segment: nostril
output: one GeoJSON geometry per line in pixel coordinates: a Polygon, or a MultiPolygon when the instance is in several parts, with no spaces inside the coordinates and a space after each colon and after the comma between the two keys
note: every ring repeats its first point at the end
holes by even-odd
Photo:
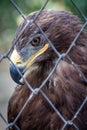
{"type": "Polygon", "coordinates": [[[23,83],[20,82],[20,80],[22,78],[22,75],[24,75],[24,67],[16,67],[13,64],[10,64],[10,74],[12,78],[16,83],[20,85],[23,85],[23,83]],[[18,72],[18,71],[20,71],[18,72]],[[19,73],[19,72],[21,72],[19,73]]]}
{"type": "Polygon", "coordinates": [[[17,61],[16,59],[16,64],[23,64],[23,61],[19,60],[17,61]]]}
{"type": "Polygon", "coordinates": [[[16,62],[16,64],[23,64],[20,62],[16,62]]]}

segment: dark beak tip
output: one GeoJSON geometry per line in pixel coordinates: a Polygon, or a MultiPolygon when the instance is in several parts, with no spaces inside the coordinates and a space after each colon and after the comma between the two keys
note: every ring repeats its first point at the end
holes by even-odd
{"type": "Polygon", "coordinates": [[[15,65],[12,64],[10,64],[10,74],[12,78],[16,83],[20,85],[25,85],[23,83],[20,82],[20,80],[23,77],[19,74],[18,70],[20,71],[21,74],[24,75],[24,67],[17,67],[16,69],[15,65]],[[18,69],[18,70],[17,69],[18,69]]]}

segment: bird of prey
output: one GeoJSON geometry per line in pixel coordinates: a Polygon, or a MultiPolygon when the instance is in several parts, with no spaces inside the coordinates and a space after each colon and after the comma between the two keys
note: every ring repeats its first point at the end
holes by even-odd
{"type": "MultiPolygon", "coordinates": [[[[46,95],[52,103],[56,109],[62,116],[65,122],[61,118],[54,110],[40,92],[33,96],[32,98],[18,118],[13,126],[8,129],[10,130],[17,130],[16,125],[21,130],[61,130],[64,126],[66,122],[65,130],[87,130],[87,103],[83,104],[85,105],[80,110],[77,115],[76,113],[85,99],[87,95],[87,83],[81,74],[87,79],[87,31],[84,29],[81,33],[75,44],[72,47],[65,57],[60,58],[60,60],[53,73],[43,87],[42,90],[46,95]],[[76,68],[80,69],[78,72],[76,68]],[[72,63],[70,59],[72,59],[72,63]],[[71,121],[71,123],[67,123],[71,121]]],[[[16,66],[27,81],[31,85],[33,89],[38,88],[43,82],[49,74],[55,65],[59,57],[55,52],[49,42],[46,38],[42,33],[40,29],[41,28],[45,34],[59,53],[60,55],[65,54],[70,47],[71,44],[81,29],[83,25],[80,19],[76,16],[71,13],[63,11],[43,10],[41,14],[39,14],[37,20],[36,18],[36,22],[40,28],[37,27],[35,23],[30,24],[24,31],[20,37],[15,45],[11,56],[11,60],[14,64],[10,63],[10,73],[14,81],[18,84],[14,91],[14,92],[9,102],[8,109],[8,122],[13,123],[31,93],[31,91],[20,75],[15,67],[16,66]]],[[[25,19],[18,28],[14,40],[15,41],[25,25],[27,24],[27,20],[31,20],[37,16],[38,12],[34,12],[28,16],[26,21],[25,19]]]]}

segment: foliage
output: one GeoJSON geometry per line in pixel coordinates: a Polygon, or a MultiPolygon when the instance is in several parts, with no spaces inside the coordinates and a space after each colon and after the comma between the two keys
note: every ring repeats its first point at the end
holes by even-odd
{"type": "Polygon", "coordinates": [[[80,17],[79,13],[73,4],[72,1],[74,1],[76,4],[84,14],[87,18],[87,0],[81,1],[82,0],[51,0],[53,1],[57,2],[55,1],[60,2],[65,5],[66,9],[70,10],[72,12],[80,17]]]}
{"type": "MultiPolygon", "coordinates": [[[[87,15],[87,0],[82,1],[78,0],[73,0],[80,9],[84,14],[86,17],[87,15]]],[[[62,0],[68,9],[72,11],[73,13],[79,15],[77,16],[81,17],[79,14],[78,10],[75,8],[71,1],[72,0],[62,0]]]]}

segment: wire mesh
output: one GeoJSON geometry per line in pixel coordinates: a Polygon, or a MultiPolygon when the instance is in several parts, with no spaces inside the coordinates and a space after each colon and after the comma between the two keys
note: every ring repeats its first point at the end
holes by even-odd
{"type": "Polygon", "coordinates": [[[81,16],[85,21],[82,27],[76,36],[73,40],[70,46],[65,53],[62,53],[62,54],[57,50],[56,49],[50,40],[44,32],[40,26],[37,22],[37,19],[38,17],[42,12],[45,8],[49,1],[50,0],[45,0],[43,5],[41,9],[39,10],[37,14],[34,18],[35,19],[33,19],[29,21],[18,6],[14,0],[10,0],[10,1],[15,8],[21,16],[22,18],[23,16],[23,19],[27,21],[26,25],[24,26],[20,33],[14,41],[12,45],[8,51],[7,53],[3,54],[0,55],[0,62],[2,62],[2,60],[6,59],[14,65],[20,75],[23,79],[25,83],[31,92],[31,93],[28,98],[24,105],[13,122],[9,123],[8,122],[4,117],[3,114],[0,113],[0,118],[2,119],[6,126],[6,129],[4,130],[7,130],[12,127],[14,126],[16,130],[20,130],[20,129],[16,124],[16,123],[20,117],[22,113],[26,107],[30,102],[33,97],[34,96],[38,94],[39,92],[42,95],[49,104],[51,107],[56,113],[58,117],[62,120],[63,124],[62,128],[60,129],[63,130],[65,129],[67,125],[71,125],[77,130],[79,130],[78,126],[74,123],[74,121],[77,117],[80,112],[87,102],[87,96],[84,100],[77,111],[76,112],[71,120],[66,120],[56,107],[54,105],[50,99],[49,99],[45,93],[42,88],[43,88],[46,83],[54,72],[56,68],[60,62],[63,58],[67,57],[67,58],[72,65],[73,65],[77,72],[80,76],[80,78],[81,76],[86,83],[87,83],[87,78],[80,69],[74,61],[70,58],[69,53],[76,44],[76,41],[79,39],[80,35],[84,29],[87,25],[87,19],[86,17],[75,2],[73,1],[75,0],[71,0],[72,4],[73,2],[74,8],[76,8],[77,9],[81,16]],[[55,52],[58,58],[55,64],[55,65],[49,74],[39,87],[34,89],[33,88],[25,78],[14,64],[9,57],[10,52],[11,53],[14,46],[22,35],[26,28],[32,24],[32,23],[35,24],[35,25],[40,31],[46,40],[52,48],[54,52],[54,54],[55,52]]]}

